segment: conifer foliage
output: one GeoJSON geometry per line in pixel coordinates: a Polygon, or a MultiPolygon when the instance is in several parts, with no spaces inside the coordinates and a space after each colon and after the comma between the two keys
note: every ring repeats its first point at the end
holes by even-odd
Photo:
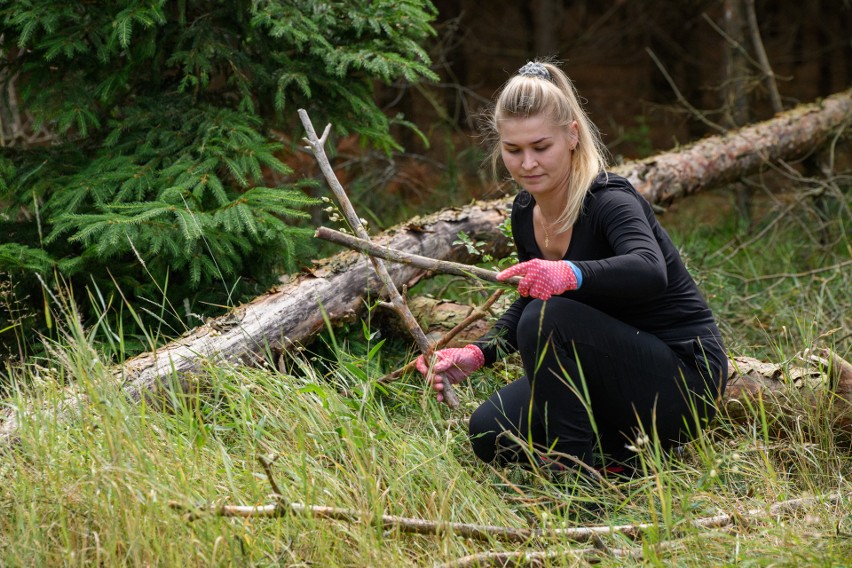
{"type": "Polygon", "coordinates": [[[0,272],[62,277],[108,288],[117,283],[126,292],[155,298],[167,281],[170,300],[202,297],[213,304],[247,283],[265,287],[280,270],[293,269],[312,232],[305,222],[307,205],[311,202],[285,163],[287,149],[270,134],[273,129],[300,138],[296,108],[308,108],[316,124],[333,123],[338,134],[355,133],[386,152],[394,149],[388,118],[373,100],[374,83],[433,78],[422,43],[433,33],[434,8],[429,2],[409,0],[130,0],[69,2],[65,0],[0,0],[3,79],[14,79],[17,92],[39,126],[48,126],[54,141],[34,147],[6,144],[0,156],[0,272]]]}

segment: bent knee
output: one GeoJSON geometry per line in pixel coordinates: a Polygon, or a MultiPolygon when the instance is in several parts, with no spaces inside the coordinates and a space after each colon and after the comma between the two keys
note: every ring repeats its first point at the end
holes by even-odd
{"type": "Polygon", "coordinates": [[[533,340],[536,344],[541,344],[541,339],[547,339],[555,336],[563,338],[572,336],[574,331],[585,319],[583,313],[588,307],[578,301],[562,297],[554,297],[547,301],[537,300],[531,301],[525,308],[518,321],[517,335],[519,343],[533,340]]]}
{"type": "Polygon", "coordinates": [[[472,449],[477,458],[487,463],[492,462],[495,458],[497,451],[497,440],[501,427],[492,405],[487,401],[474,411],[469,420],[468,425],[468,434],[472,449]]]}

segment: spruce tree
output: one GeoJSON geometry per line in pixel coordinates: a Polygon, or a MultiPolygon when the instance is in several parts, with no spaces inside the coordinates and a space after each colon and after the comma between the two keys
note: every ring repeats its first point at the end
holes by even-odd
{"type": "Polygon", "coordinates": [[[397,148],[389,133],[389,120],[373,99],[375,82],[416,81],[433,77],[422,43],[434,33],[430,24],[436,13],[430,2],[410,0],[128,0],[72,2],[65,0],[0,0],[3,79],[12,80],[26,109],[55,135],[49,145],[3,147],[0,161],[0,270],[24,281],[38,273],[46,282],[57,276],[77,290],[88,286],[107,296],[121,290],[125,297],[184,306],[196,314],[266,288],[280,272],[294,269],[302,252],[310,250],[306,208],[312,201],[285,162],[290,148],[275,131],[297,141],[301,137],[296,108],[306,107],[317,124],[333,123],[336,134],[358,134],[362,140],[389,152],[397,148]]]}

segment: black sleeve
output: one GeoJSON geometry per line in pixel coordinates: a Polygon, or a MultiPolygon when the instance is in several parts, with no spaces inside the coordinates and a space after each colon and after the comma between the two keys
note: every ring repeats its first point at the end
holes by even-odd
{"type": "Polygon", "coordinates": [[[667,270],[665,258],[652,229],[648,214],[643,207],[637,192],[619,191],[600,192],[590,204],[589,219],[593,230],[605,239],[614,253],[611,257],[598,260],[574,261],[582,273],[582,291],[624,298],[635,297],[650,298],[664,293],[667,287],[667,270]]]}

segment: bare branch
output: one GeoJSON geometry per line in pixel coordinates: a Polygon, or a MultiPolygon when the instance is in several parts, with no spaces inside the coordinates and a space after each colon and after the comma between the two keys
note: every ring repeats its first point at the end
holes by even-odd
{"type": "Polygon", "coordinates": [[[496,279],[497,272],[470,265],[440,260],[393,249],[379,245],[371,241],[352,236],[326,227],[319,227],[315,233],[315,237],[339,244],[389,261],[407,264],[435,272],[466,277],[473,277],[493,283],[517,285],[521,278],[515,277],[502,283],[496,279]]]}
{"type": "Polygon", "coordinates": [[[755,5],[754,0],[746,0],[746,9],[748,25],[754,50],[760,63],[760,68],[764,75],[766,86],[769,93],[772,106],[775,113],[779,113],[783,111],[783,107],[777,86],[776,77],[768,59],[760,33],[755,10],[755,5]]]}
{"type": "Polygon", "coordinates": [[[707,126],[723,134],[727,132],[727,129],[707,118],[705,114],[693,106],[683,95],[662,63],[650,48],[646,48],[646,51],[662,73],[674,92],[678,100],[690,113],[707,126]]]}
{"type": "MultiPolygon", "coordinates": [[[[390,515],[375,515],[342,508],[296,503],[278,503],[259,506],[229,505],[215,505],[194,509],[172,501],[170,505],[174,510],[188,511],[187,520],[195,520],[206,514],[228,517],[281,517],[290,514],[297,514],[310,517],[336,520],[357,524],[373,523],[385,529],[395,529],[405,533],[437,535],[450,533],[466,538],[488,541],[494,539],[512,542],[528,542],[535,539],[553,539],[589,542],[601,537],[617,534],[635,538],[646,531],[658,528],[658,523],[639,523],[623,525],[600,525],[581,527],[549,528],[517,528],[492,525],[439,521],[390,515]]],[[[839,493],[801,498],[775,503],[768,507],[751,509],[742,513],[727,513],[684,521],[684,525],[695,528],[716,528],[731,525],[741,521],[756,520],[792,513],[805,508],[820,504],[837,506],[845,499],[849,499],[852,495],[839,493]]]]}
{"type": "Polygon", "coordinates": [[[271,468],[271,466],[277,458],[274,458],[268,461],[261,456],[258,456],[258,459],[266,475],[274,494],[276,498],[280,498],[284,495],[278,486],[274,478],[271,468]]]}
{"type": "MultiPolygon", "coordinates": [[[[322,138],[318,139],[312,123],[305,109],[299,109],[298,113],[308,135],[306,140],[312,151],[329,186],[334,194],[347,221],[352,229],[361,239],[369,241],[370,237],[355,211],[344,189],[338,180],[324,149],[324,145],[330,131],[330,124],[326,126],[322,138]]],[[[371,256],[370,260],[388,295],[395,311],[399,314],[421,351],[427,359],[433,359],[433,347],[411,313],[405,301],[397,289],[382,259],[371,256]]],[[[450,381],[443,381],[443,399],[450,408],[458,408],[459,402],[450,381]]],[[[431,376],[433,360],[429,367],[431,376]]],[[[426,376],[427,382],[430,382],[430,377],[426,376]]]]}

